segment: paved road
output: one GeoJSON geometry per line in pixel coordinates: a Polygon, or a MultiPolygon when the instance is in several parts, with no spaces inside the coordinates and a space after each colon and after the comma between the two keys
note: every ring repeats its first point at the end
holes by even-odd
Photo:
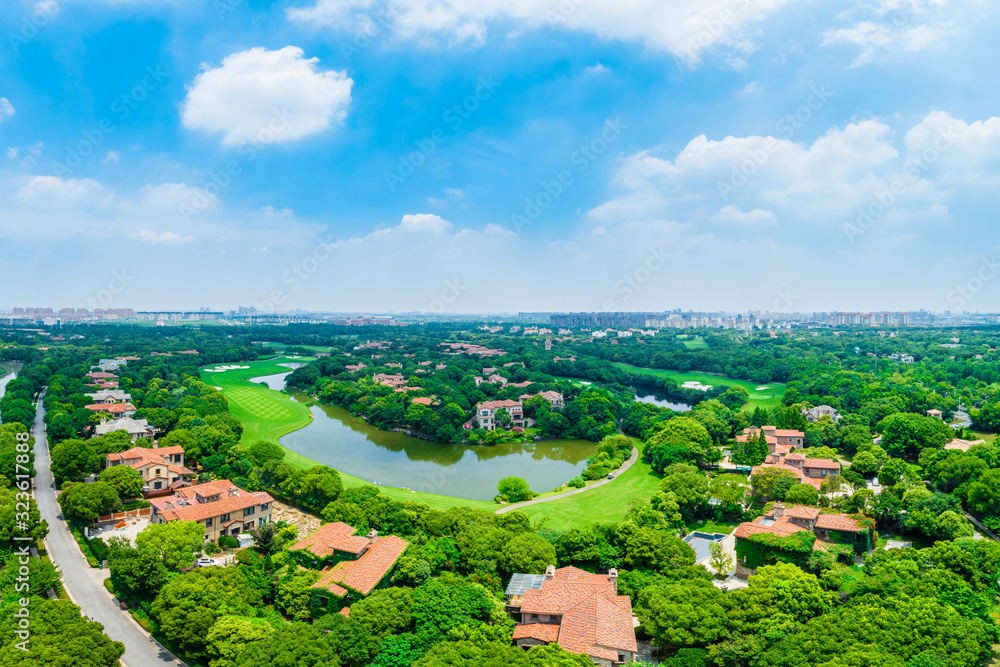
{"type": "MultiPolygon", "coordinates": [[[[505,506],[503,508],[496,510],[495,514],[503,514],[507,512],[516,510],[526,506],[539,504],[589,491],[614,481],[606,478],[597,483],[571,491],[541,499],[522,502],[505,506]]],[[[633,447],[630,458],[624,462],[621,468],[615,472],[615,480],[619,477],[633,465],[638,458],[639,453],[637,449],[633,447]]]]}
{"type": "Polygon", "coordinates": [[[63,584],[72,600],[81,607],[83,614],[102,624],[107,635],[126,646],[122,662],[128,667],[151,667],[163,665],[181,667],[185,664],[180,661],[142,629],[127,612],[121,610],[103,585],[103,581],[108,575],[107,571],[90,568],[62,517],[56,499],[44,426],[45,411],[40,397],[33,429],[35,438],[36,500],[42,518],[48,522],[49,533],[45,541],[49,555],[61,571],[63,584]]]}

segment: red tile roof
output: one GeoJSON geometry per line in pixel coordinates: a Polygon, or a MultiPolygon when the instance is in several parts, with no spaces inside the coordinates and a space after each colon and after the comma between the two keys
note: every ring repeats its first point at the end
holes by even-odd
{"type": "Polygon", "coordinates": [[[864,529],[857,520],[847,515],[841,514],[822,514],[817,521],[816,528],[827,529],[850,532],[860,532],[864,529]]]}
{"type": "Polygon", "coordinates": [[[357,560],[343,561],[332,567],[324,570],[324,575],[313,587],[323,587],[340,596],[335,590],[344,590],[339,584],[367,596],[385,577],[408,546],[408,542],[394,536],[379,537],[357,560]]]}
{"type": "Polygon", "coordinates": [[[834,460],[826,459],[806,458],[804,462],[804,467],[809,468],[832,469],[840,470],[841,466],[840,462],[834,460]]]}
{"type": "Polygon", "coordinates": [[[516,626],[513,636],[513,640],[530,638],[547,643],[557,642],[559,639],[560,629],[560,625],[544,623],[530,623],[516,626]]]}
{"type": "Polygon", "coordinates": [[[342,522],[327,523],[292,546],[290,550],[307,550],[311,553],[321,558],[325,558],[337,551],[354,554],[359,554],[369,545],[370,540],[364,537],[355,536],[356,529],[342,522]]]}

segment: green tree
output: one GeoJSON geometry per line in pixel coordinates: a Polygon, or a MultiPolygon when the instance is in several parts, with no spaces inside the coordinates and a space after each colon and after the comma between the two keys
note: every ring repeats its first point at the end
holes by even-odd
{"type": "Polygon", "coordinates": [[[70,483],[65,486],[62,492],[57,499],[64,515],[87,521],[92,521],[103,515],[107,515],[116,509],[120,503],[118,493],[115,487],[106,482],[99,481],[91,484],[77,483],[70,483]]]}
{"type": "Polygon", "coordinates": [[[832,610],[837,594],[825,590],[818,578],[789,563],[760,566],[749,580],[749,587],[732,593],[730,620],[740,632],[755,632],[761,623],[776,614],[786,615],[798,622],[804,622],[832,610]]]}
{"type": "Polygon", "coordinates": [[[883,437],[881,445],[890,456],[915,461],[922,450],[926,448],[943,448],[946,442],[951,436],[950,428],[941,420],[924,415],[909,413],[897,413],[884,418],[876,427],[883,437]]]}
{"type": "Polygon", "coordinates": [[[502,568],[506,571],[512,573],[519,573],[536,574],[544,572],[547,566],[556,563],[556,552],[554,546],[549,542],[535,533],[522,533],[512,539],[504,546],[502,556],[502,568]]]}
{"type": "Polygon", "coordinates": [[[314,626],[328,633],[329,640],[336,649],[341,662],[344,667],[367,667],[378,653],[381,643],[357,621],[338,614],[328,614],[316,622],[314,626]]]}
{"type": "Polygon", "coordinates": [[[260,593],[251,588],[240,570],[236,568],[213,567],[209,568],[198,568],[178,576],[165,584],[152,604],[151,611],[165,637],[193,658],[204,659],[208,657],[208,634],[219,617],[226,615],[251,616],[261,601],[260,593]]]}
{"type": "Polygon", "coordinates": [[[733,567],[734,563],[732,557],[719,542],[712,541],[709,545],[710,558],[709,562],[712,569],[718,579],[724,579],[733,567]]]}
{"type": "Polygon", "coordinates": [[[532,495],[529,485],[524,479],[516,476],[510,476],[502,479],[498,482],[497,487],[499,495],[508,502],[518,502],[530,499],[532,495]]]}
{"type": "Polygon", "coordinates": [[[725,594],[709,582],[691,580],[663,585],[648,587],[641,591],[635,611],[646,633],[650,635],[657,646],[682,647],[705,646],[728,635],[727,613],[724,598],[725,594]]]}
{"type": "Polygon", "coordinates": [[[100,481],[108,483],[116,489],[121,500],[131,499],[138,497],[142,494],[144,483],[140,473],[132,467],[124,465],[119,465],[102,470],[99,476],[100,481]]]}
{"type": "Polygon", "coordinates": [[[266,621],[261,619],[232,616],[221,616],[213,624],[208,634],[208,646],[207,653],[211,656],[210,667],[239,667],[244,661],[244,657],[253,654],[263,642],[273,636],[274,628],[266,621]]]}
{"type": "Polygon", "coordinates": [[[24,667],[50,667],[56,665],[79,667],[117,667],[125,651],[122,642],[113,641],[104,634],[101,624],[89,621],[81,615],[80,608],[72,603],[56,600],[33,598],[30,605],[30,649],[26,652],[17,646],[21,640],[14,631],[21,629],[21,619],[15,615],[22,606],[14,602],[0,608],[0,665],[24,667]]]}
{"type": "Polygon", "coordinates": [[[246,653],[239,667],[340,667],[341,663],[329,635],[316,627],[296,622],[281,627],[268,638],[246,653]]]}
{"type": "Polygon", "coordinates": [[[15,537],[29,536],[35,539],[42,539],[48,534],[48,521],[42,520],[34,497],[28,497],[28,522],[29,530],[25,531],[22,514],[24,510],[17,504],[25,502],[23,497],[19,498],[14,488],[0,488],[0,549],[4,550],[13,548],[15,544],[15,537]]]}
{"type": "Polygon", "coordinates": [[[136,536],[135,542],[139,552],[159,558],[166,568],[174,571],[191,566],[201,549],[204,537],[204,527],[199,523],[191,521],[174,521],[165,523],[152,523],[136,536]]]}
{"type": "Polygon", "coordinates": [[[67,481],[79,481],[88,475],[95,473],[100,470],[101,458],[91,446],[85,440],[71,439],[54,444],[51,450],[51,470],[56,483],[60,486],[67,481]]]}
{"type": "Polygon", "coordinates": [[[248,450],[249,455],[252,461],[259,466],[262,466],[269,461],[280,461],[284,459],[285,453],[284,448],[275,443],[264,441],[258,441],[250,446],[248,450]]]}
{"type": "Polygon", "coordinates": [[[408,588],[389,588],[377,590],[367,597],[353,604],[350,611],[351,617],[375,637],[383,637],[394,634],[401,634],[412,628],[413,590],[408,588]]]}
{"type": "Polygon", "coordinates": [[[789,504],[806,505],[814,506],[818,503],[819,497],[819,492],[813,485],[800,483],[792,486],[785,495],[784,501],[789,504]]]}
{"type": "Polygon", "coordinates": [[[298,620],[304,620],[310,618],[310,605],[313,593],[312,585],[320,579],[321,575],[319,571],[300,569],[289,571],[278,583],[275,599],[275,606],[286,615],[298,620]]]}
{"type": "Polygon", "coordinates": [[[142,553],[126,537],[112,536],[108,543],[108,564],[111,580],[119,597],[131,602],[152,600],[166,581],[169,573],[159,554],[152,552],[142,553]]]}

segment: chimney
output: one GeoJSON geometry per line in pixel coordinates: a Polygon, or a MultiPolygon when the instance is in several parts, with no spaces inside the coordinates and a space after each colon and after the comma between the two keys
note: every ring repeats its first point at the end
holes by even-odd
{"type": "Polygon", "coordinates": [[[772,511],[774,518],[780,518],[784,515],[785,507],[782,502],[778,502],[773,505],[772,511]]]}
{"type": "Polygon", "coordinates": [[[555,569],[556,569],[554,565],[550,565],[546,568],[544,576],[546,581],[554,580],[555,573],[555,569]]]}
{"type": "Polygon", "coordinates": [[[609,581],[613,583],[616,595],[618,590],[618,572],[616,568],[611,568],[608,573],[608,577],[609,581]]]}
{"type": "Polygon", "coordinates": [[[378,531],[373,529],[368,533],[367,538],[372,546],[377,542],[378,536],[378,531]]]}

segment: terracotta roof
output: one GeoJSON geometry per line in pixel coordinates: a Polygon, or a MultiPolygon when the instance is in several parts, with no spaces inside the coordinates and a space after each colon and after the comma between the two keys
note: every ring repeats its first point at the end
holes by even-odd
{"type": "Polygon", "coordinates": [[[129,411],[135,412],[136,408],[130,403],[112,403],[110,404],[104,403],[86,405],[85,408],[97,412],[123,413],[129,411]]]}
{"type": "Polygon", "coordinates": [[[356,555],[362,552],[369,544],[370,540],[364,537],[355,536],[356,529],[341,522],[335,522],[324,525],[291,547],[291,550],[307,550],[321,558],[332,555],[335,550],[356,555]]]}
{"type": "Polygon", "coordinates": [[[515,408],[523,408],[522,403],[515,401],[506,399],[504,400],[489,401],[481,403],[477,406],[477,410],[484,409],[515,408]]]}
{"type": "Polygon", "coordinates": [[[593,657],[617,662],[619,651],[637,653],[637,647],[632,619],[631,604],[626,609],[600,595],[593,595],[563,615],[558,642],[566,650],[575,653],[583,653],[593,657]]]}
{"type": "Polygon", "coordinates": [[[775,519],[773,524],[767,525],[760,522],[766,517],[758,517],[753,523],[743,523],[739,525],[734,533],[736,537],[742,538],[746,538],[754,534],[767,533],[775,534],[781,536],[787,536],[802,531],[807,531],[809,530],[792,522],[786,517],[775,519]]]}
{"type": "Polygon", "coordinates": [[[324,570],[324,576],[312,587],[324,587],[331,591],[331,586],[341,588],[339,584],[365,595],[369,594],[385,577],[408,546],[408,542],[394,536],[379,537],[357,560],[343,561],[332,567],[324,570]]]}
{"type": "MultiPolygon", "coordinates": [[[[228,513],[237,512],[264,503],[273,502],[273,498],[265,492],[248,493],[244,491],[239,495],[223,498],[217,501],[202,503],[163,510],[161,513],[167,521],[177,520],[188,521],[202,521],[228,513]]],[[[187,491],[194,487],[178,491],[187,491]]]]}
{"type": "Polygon", "coordinates": [[[559,641],[560,625],[544,623],[532,623],[530,624],[517,625],[513,634],[513,639],[535,639],[547,643],[559,641]]]}
{"type": "Polygon", "coordinates": [[[804,437],[804,433],[801,431],[789,429],[777,429],[773,432],[776,436],[789,437],[804,437]]]}
{"type": "MultiPolygon", "coordinates": [[[[811,520],[815,520],[820,515],[821,511],[819,508],[803,506],[793,506],[786,509],[784,515],[789,517],[806,519],[811,520]]],[[[766,515],[769,516],[773,515],[773,510],[766,515]]]]}
{"type": "Polygon", "coordinates": [[[346,606],[345,605],[338,613],[338,614],[349,618],[350,616],[350,608],[346,606]]]}
{"type": "Polygon", "coordinates": [[[826,459],[806,458],[804,462],[804,467],[810,468],[833,469],[840,470],[841,466],[840,462],[834,460],[826,459]]]}
{"type": "Polygon", "coordinates": [[[332,571],[333,568],[326,568],[323,572],[320,579],[312,585],[312,588],[322,588],[327,590],[331,593],[338,597],[343,597],[347,595],[348,591],[344,588],[338,585],[335,581],[337,574],[332,571]]]}
{"type": "Polygon", "coordinates": [[[862,532],[862,527],[857,520],[847,515],[841,514],[822,514],[817,521],[816,528],[827,529],[850,532],[862,532]]]}
{"type": "MultiPolygon", "coordinates": [[[[792,452],[786,454],[784,458],[786,459],[794,459],[796,460],[801,459],[805,460],[806,456],[803,452],[792,452]]],[[[787,446],[781,446],[787,453],[787,446]]]]}
{"type": "Polygon", "coordinates": [[[134,447],[123,452],[108,454],[106,458],[111,462],[115,462],[136,459],[148,459],[152,462],[162,464],[166,464],[162,457],[178,454],[184,454],[184,449],[180,446],[173,446],[169,447],[157,448],[134,447]]]}

